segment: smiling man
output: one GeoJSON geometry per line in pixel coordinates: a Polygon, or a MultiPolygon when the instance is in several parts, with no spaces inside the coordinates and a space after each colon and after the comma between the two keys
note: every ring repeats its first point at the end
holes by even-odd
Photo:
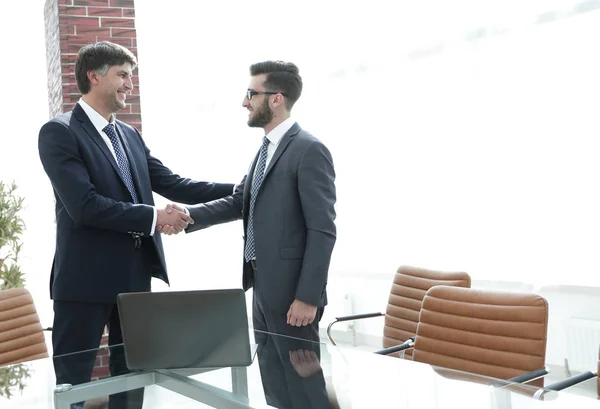
{"type": "Polygon", "coordinates": [[[248,126],[264,129],[263,142],[250,167],[249,171],[232,195],[222,199],[188,208],[196,223],[186,229],[188,233],[221,223],[243,218],[245,231],[243,285],[246,290],[254,286],[254,325],[256,329],[288,335],[310,340],[318,340],[318,323],[327,302],[326,287],[330,258],[336,239],[335,214],[334,205],[336,200],[334,167],[331,155],[326,146],[292,119],[290,111],[302,93],[302,81],[296,64],[280,61],[266,61],[250,66],[251,79],[242,106],[248,110],[248,126]]]}
{"type": "Polygon", "coordinates": [[[326,146],[318,139],[302,128],[291,116],[292,107],[300,97],[303,85],[297,66],[293,63],[277,61],[264,61],[250,66],[250,82],[242,104],[248,111],[248,125],[265,130],[262,144],[246,175],[232,196],[188,208],[196,223],[186,228],[188,233],[217,224],[243,218],[245,235],[244,250],[243,287],[246,291],[253,286],[253,323],[256,340],[259,344],[259,362],[268,403],[279,408],[325,408],[327,400],[322,374],[305,380],[289,358],[304,347],[274,342],[277,337],[265,337],[264,331],[319,342],[319,322],[327,303],[326,288],[330,260],[336,239],[335,213],[334,206],[336,201],[335,174],[332,157],[326,146]]]}
{"type": "MultiPolygon", "coordinates": [[[[155,208],[152,195],[153,191],[171,200],[190,204],[214,200],[231,194],[234,185],[194,181],[174,174],[151,154],[137,130],[115,118],[115,113],[126,107],[127,96],[133,90],[132,73],[137,64],[135,56],[124,47],[105,41],[84,46],[78,53],[75,66],[75,75],[82,97],[72,110],[49,121],[40,130],[38,147],[41,161],[53,187],[56,201],[56,249],[51,272],[50,284],[51,296],[54,301],[54,320],[52,337],[57,383],[81,384],[90,381],[96,354],[61,356],[70,353],[98,348],[105,325],[109,327],[109,345],[123,343],[116,301],[118,293],[149,291],[152,276],[168,281],[165,259],[158,226],[169,226],[169,232],[180,232],[193,221],[186,213],[155,208]]],[[[134,393],[111,396],[110,407],[142,408],[142,393],[134,390],[134,393]]],[[[110,368],[112,376],[127,371],[121,349],[111,351],[110,368]]]]}

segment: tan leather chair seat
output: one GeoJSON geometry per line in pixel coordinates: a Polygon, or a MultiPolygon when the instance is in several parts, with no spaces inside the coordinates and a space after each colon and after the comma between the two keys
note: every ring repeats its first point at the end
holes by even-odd
{"type": "MultiPolygon", "coordinates": [[[[501,379],[507,379],[545,367],[548,315],[548,302],[543,298],[534,294],[496,292],[445,286],[431,287],[424,298],[420,315],[413,355],[414,360],[437,366],[474,373],[501,379]]],[[[543,378],[531,383],[542,387],[543,378]]]]}
{"type": "MultiPolygon", "coordinates": [[[[448,272],[431,270],[408,266],[400,266],[395,275],[389,297],[385,315],[383,346],[386,348],[401,344],[411,337],[415,336],[421,308],[422,301],[427,291],[434,286],[443,285],[469,288],[471,284],[471,277],[465,272],[448,272]]],[[[412,350],[410,349],[405,352],[405,358],[412,359],[412,350]]],[[[398,356],[397,352],[392,356],[398,356]]]]}
{"type": "Polygon", "coordinates": [[[48,357],[47,349],[42,327],[30,293],[24,288],[0,290],[0,365],[4,365],[18,363],[48,357]]]}

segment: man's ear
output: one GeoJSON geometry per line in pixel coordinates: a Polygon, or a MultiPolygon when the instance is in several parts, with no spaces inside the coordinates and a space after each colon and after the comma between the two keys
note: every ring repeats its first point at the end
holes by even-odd
{"type": "Polygon", "coordinates": [[[284,102],[284,97],[280,94],[275,94],[273,100],[273,107],[277,107],[283,104],[284,102]]]}
{"type": "Polygon", "coordinates": [[[90,84],[97,85],[98,85],[99,81],[100,74],[95,70],[89,70],[87,73],[87,77],[90,83],[90,84]]]}

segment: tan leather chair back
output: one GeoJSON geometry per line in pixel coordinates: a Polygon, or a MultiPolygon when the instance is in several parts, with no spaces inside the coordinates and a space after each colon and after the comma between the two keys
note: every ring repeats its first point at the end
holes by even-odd
{"type": "MultiPolygon", "coordinates": [[[[472,278],[465,272],[446,272],[430,270],[408,266],[400,266],[396,272],[390,293],[385,317],[383,345],[386,348],[401,344],[409,338],[415,336],[422,302],[427,291],[432,287],[438,285],[444,285],[470,288],[472,278]]],[[[412,359],[412,349],[404,352],[407,359],[412,359]]],[[[399,356],[395,354],[389,356],[399,356]]]]}
{"type": "MultiPolygon", "coordinates": [[[[479,290],[444,286],[436,286],[429,290],[423,300],[413,356],[413,360],[437,366],[469,372],[501,379],[507,379],[545,367],[548,315],[548,302],[543,298],[534,294],[483,291],[479,290]]],[[[543,378],[532,384],[543,386],[543,378]]]]}
{"type": "Polygon", "coordinates": [[[48,356],[43,330],[29,291],[23,288],[0,290],[0,365],[13,364],[43,358],[48,356]]]}

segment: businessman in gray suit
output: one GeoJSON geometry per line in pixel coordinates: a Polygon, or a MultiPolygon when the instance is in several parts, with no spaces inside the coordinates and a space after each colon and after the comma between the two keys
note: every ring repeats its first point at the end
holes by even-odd
{"type": "MultiPolygon", "coordinates": [[[[318,324],[327,303],[326,288],[329,265],[336,238],[335,215],[334,206],[336,199],[334,166],[330,152],[323,143],[299,126],[291,117],[291,109],[301,95],[302,81],[296,65],[279,61],[266,61],[250,66],[250,83],[242,105],[249,111],[248,126],[264,128],[263,142],[246,175],[231,196],[187,208],[195,223],[187,228],[187,233],[242,218],[245,232],[243,279],[243,289],[253,288],[253,323],[256,335],[260,338],[260,330],[318,342],[318,324]]],[[[289,354],[277,348],[266,347],[262,351],[278,351],[284,367],[280,369],[286,373],[293,369],[289,354]]],[[[271,373],[273,380],[284,375],[272,366],[266,369],[261,361],[261,369],[271,373]]],[[[289,391],[293,401],[300,402],[297,392],[289,391]]],[[[289,403],[279,402],[280,407],[291,407],[289,403]]],[[[267,395],[276,393],[265,388],[267,395]]],[[[317,407],[313,397],[309,400],[317,407]]],[[[283,384],[274,388],[281,389],[283,384]]]]}

